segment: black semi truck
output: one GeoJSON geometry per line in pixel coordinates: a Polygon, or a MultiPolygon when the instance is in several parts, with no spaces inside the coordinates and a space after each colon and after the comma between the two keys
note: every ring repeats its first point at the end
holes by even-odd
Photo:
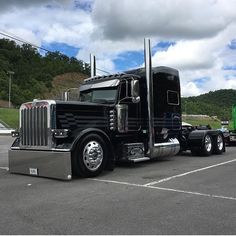
{"type": "Polygon", "coordinates": [[[95,62],[91,63],[91,78],[86,79],[80,88],[80,101],[73,101],[36,100],[22,104],[20,108],[20,130],[13,135],[17,136],[9,152],[9,169],[10,173],[16,173],[70,180],[74,174],[84,177],[93,177],[98,175],[105,169],[113,170],[115,161],[138,162],[163,157],[176,155],[181,151],[190,150],[195,155],[203,155],[220,154],[226,150],[222,132],[215,130],[199,130],[182,127],[180,83],[178,70],[167,67],[156,67],[152,68],[150,40],[145,39],[145,67],[123,73],[106,76],[94,76],[95,62]]]}

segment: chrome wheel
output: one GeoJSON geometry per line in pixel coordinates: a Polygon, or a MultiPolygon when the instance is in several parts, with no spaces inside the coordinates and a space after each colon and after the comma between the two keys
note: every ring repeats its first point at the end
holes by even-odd
{"type": "Polygon", "coordinates": [[[208,135],[206,135],[205,138],[205,148],[207,152],[211,152],[212,148],[212,140],[210,136],[208,135]]]}
{"type": "Polygon", "coordinates": [[[223,148],[224,144],[223,143],[223,139],[221,135],[218,135],[217,138],[217,146],[219,151],[221,151],[223,148]]]}
{"type": "Polygon", "coordinates": [[[224,152],[225,146],[224,138],[222,134],[219,134],[215,136],[213,146],[213,153],[216,154],[222,154],[224,152]]]}
{"type": "Polygon", "coordinates": [[[83,161],[88,170],[92,171],[96,171],[101,166],[103,159],[103,149],[99,142],[95,141],[89,141],[85,146],[83,150],[83,161]]]}

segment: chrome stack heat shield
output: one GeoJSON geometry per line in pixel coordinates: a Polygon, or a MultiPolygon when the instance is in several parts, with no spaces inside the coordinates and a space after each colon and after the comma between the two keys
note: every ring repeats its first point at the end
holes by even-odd
{"type": "Polygon", "coordinates": [[[154,117],[153,96],[153,78],[152,67],[151,52],[151,48],[150,39],[145,38],[144,41],[144,45],[145,65],[146,77],[147,89],[147,93],[148,115],[148,133],[149,137],[148,148],[149,146],[148,152],[148,156],[151,158],[155,158],[175,155],[179,152],[180,148],[180,145],[178,139],[174,138],[175,139],[169,139],[169,141],[168,142],[160,143],[155,143],[155,138],[154,121],[154,117]]]}
{"type": "Polygon", "coordinates": [[[90,54],[90,68],[91,70],[90,71],[91,75],[89,76],[94,77],[96,76],[96,59],[94,55],[92,54],[90,54]]]}

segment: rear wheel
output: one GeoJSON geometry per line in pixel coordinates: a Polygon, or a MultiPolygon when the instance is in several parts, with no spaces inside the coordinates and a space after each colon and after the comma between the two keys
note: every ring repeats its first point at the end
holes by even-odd
{"type": "Polygon", "coordinates": [[[200,153],[202,155],[208,156],[212,154],[213,148],[213,141],[211,135],[207,134],[206,134],[203,141],[203,146],[200,153]]]}
{"type": "Polygon", "coordinates": [[[224,143],[223,136],[220,134],[219,134],[215,137],[214,150],[214,154],[222,154],[222,153],[224,149],[224,143]]]}
{"type": "Polygon", "coordinates": [[[95,134],[88,134],[90,135],[85,136],[82,140],[77,146],[75,150],[72,155],[72,165],[73,173],[76,175],[84,177],[94,177],[100,174],[104,169],[107,161],[107,157],[108,153],[107,151],[106,144],[102,138],[99,135],[95,134]]]}
{"type": "Polygon", "coordinates": [[[206,134],[203,139],[203,143],[201,147],[200,146],[198,147],[192,147],[191,150],[192,155],[197,155],[208,156],[212,154],[213,150],[213,143],[212,136],[208,134],[206,134]]]}

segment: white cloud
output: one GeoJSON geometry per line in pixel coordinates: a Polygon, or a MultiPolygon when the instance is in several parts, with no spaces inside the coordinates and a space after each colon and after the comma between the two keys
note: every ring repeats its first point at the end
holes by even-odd
{"type": "Polygon", "coordinates": [[[119,0],[109,0],[105,1],[101,0],[96,0],[94,7],[93,18],[100,29],[104,33],[104,37],[115,40],[138,37],[150,36],[154,37],[178,39],[187,38],[197,38],[210,37],[215,35],[226,27],[235,17],[233,5],[236,3],[232,0],[230,0],[223,4],[223,1],[201,0],[193,0],[189,1],[183,0],[149,0],[145,1],[141,0],[119,0]],[[226,7],[227,3],[229,7],[226,7]]]}
{"type": "Polygon", "coordinates": [[[8,11],[13,9],[26,8],[29,6],[33,6],[32,5],[36,6],[40,5],[51,2],[48,0],[43,0],[39,1],[35,0],[8,0],[6,1],[1,1],[1,6],[0,11],[3,12],[7,10],[8,11]]]}
{"type": "Polygon", "coordinates": [[[99,75],[103,75],[105,70],[105,72],[110,72],[115,70],[115,64],[109,59],[97,59],[96,63],[97,67],[97,69],[96,74],[99,75]],[[100,70],[99,69],[99,68],[103,68],[102,71],[100,70]]]}
{"type": "MultiPolygon", "coordinates": [[[[192,70],[205,69],[214,67],[216,63],[219,63],[219,59],[222,61],[223,55],[226,50],[228,42],[235,37],[236,23],[229,25],[219,34],[214,37],[209,38],[205,39],[193,40],[179,40],[176,44],[169,47],[167,51],[157,52],[153,59],[155,64],[163,63],[185,70],[192,70]]],[[[229,52],[233,50],[228,50],[229,52]]]]}
{"type": "Polygon", "coordinates": [[[196,85],[196,84],[192,82],[189,82],[185,84],[181,83],[181,88],[182,92],[181,90],[182,95],[187,96],[196,96],[200,94],[201,94],[202,90],[201,92],[200,90],[196,85]]]}
{"type": "MultiPolygon", "coordinates": [[[[2,14],[1,19],[0,28],[12,34],[15,34],[15,30],[18,29],[18,31],[29,31],[37,37],[40,44],[44,41],[48,43],[55,42],[61,42],[66,43],[70,45],[78,47],[82,47],[85,43],[85,42],[90,40],[89,36],[90,36],[93,26],[91,22],[91,18],[88,13],[80,9],[76,10],[70,7],[66,8],[49,8],[43,5],[36,8],[31,6],[28,8],[23,10],[19,10],[15,9],[9,13],[2,14]]],[[[23,36],[24,35],[18,35],[28,40],[27,35],[23,36]]]]}
{"type": "Polygon", "coordinates": [[[153,65],[164,65],[176,68],[181,71],[181,77],[183,88],[182,95],[188,96],[191,94],[198,94],[219,89],[228,88],[235,88],[236,75],[231,71],[223,70],[223,68],[229,66],[229,65],[234,66],[236,57],[236,50],[231,50],[228,46],[229,42],[236,37],[235,36],[236,24],[233,22],[221,32],[215,36],[207,39],[191,40],[179,40],[176,44],[171,46],[165,51],[157,51],[153,57],[153,65]],[[208,77],[210,79],[201,83],[196,83],[195,80],[208,77]],[[231,75],[231,79],[227,78],[231,75]]]}
{"type": "Polygon", "coordinates": [[[80,48],[77,57],[88,62],[90,53],[94,53],[98,59],[97,66],[102,69],[110,71],[116,71],[114,60],[126,52],[143,50],[143,37],[151,37],[153,47],[160,41],[176,41],[175,45],[170,46],[166,51],[157,51],[153,57],[153,65],[165,65],[174,67],[180,70],[183,95],[193,95],[221,88],[235,88],[236,78],[232,71],[224,71],[222,67],[236,64],[236,50],[230,50],[227,46],[231,40],[236,38],[236,27],[235,0],[171,0],[105,0],[44,0],[40,1],[28,0],[9,0],[1,3],[0,30],[19,36],[40,46],[44,42],[48,43],[59,42],[80,48]],[[203,84],[196,83],[196,79],[205,77],[210,79],[203,84]]]}

